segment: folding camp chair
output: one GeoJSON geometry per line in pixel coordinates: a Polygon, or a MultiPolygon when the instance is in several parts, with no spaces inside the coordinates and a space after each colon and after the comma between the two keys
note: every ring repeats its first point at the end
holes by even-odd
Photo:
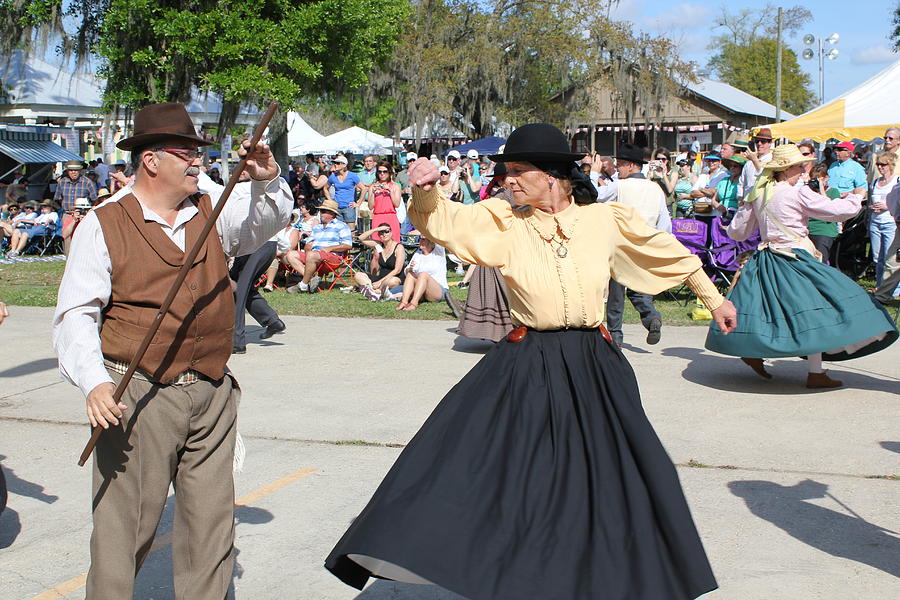
{"type": "Polygon", "coordinates": [[[733,240],[727,235],[726,226],[720,218],[716,217],[710,227],[710,250],[708,271],[715,284],[722,286],[730,286],[734,274],[740,267],[739,257],[743,252],[756,249],[761,239],[758,231],[745,241],[739,242],[733,240]]]}
{"type": "Polygon", "coordinates": [[[59,215],[57,220],[53,227],[43,235],[30,238],[23,250],[22,254],[36,254],[43,256],[54,251],[57,253],[62,253],[63,247],[63,241],[61,236],[63,216],[59,215]]]}
{"type": "Polygon", "coordinates": [[[323,261],[318,267],[315,274],[326,280],[331,275],[331,280],[328,285],[323,291],[327,293],[331,291],[340,283],[342,287],[349,287],[353,285],[353,278],[355,271],[352,262],[352,257],[348,255],[343,255],[340,263],[336,265],[323,261]]]}
{"type": "MultiPolygon", "coordinates": [[[[710,262],[709,237],[709,227],[706,222],[695,219],[682,218],[672,220],[672,233],[689,251],[700,259],[705,271],[710,262]]],[[[675,301],[681,301],[677,298],[686,288],[685,284],[676,289],[667,291],[666,294],[675,301]]],[[[690,302],[690,295],[686,295],[685,306],[690,302]]]]}

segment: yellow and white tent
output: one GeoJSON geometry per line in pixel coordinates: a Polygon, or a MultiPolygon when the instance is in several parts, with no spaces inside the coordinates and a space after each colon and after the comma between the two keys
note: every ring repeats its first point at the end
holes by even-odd
{"type": "Polygon", "coordinates": [[[786,138],[794,142],[807,138],[820,142],[833,138],[844,141],[855,139],[868,140],[881,136],[889,126],[900,126],[900,102],[896,99],[900,85],[900,59],[859,86],[820,107],[782,123],[767,125],[771,130],[774,138],[786,138]]]}

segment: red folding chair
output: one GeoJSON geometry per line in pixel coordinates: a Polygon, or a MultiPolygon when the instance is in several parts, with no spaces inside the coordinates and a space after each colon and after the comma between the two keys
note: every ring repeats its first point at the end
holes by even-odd
{"type": "Polygon", "coordinates": [[[341,262],[337,264],[333,264],[322,261],[315,272],[324,280],[331,274],[332,278],[324,292],[330,292],[340,283],[342,287],[348,287],[353,285],[353,279],[355,271],[352,265],[352,259],[347,255],[341,256],[341,262]]]}

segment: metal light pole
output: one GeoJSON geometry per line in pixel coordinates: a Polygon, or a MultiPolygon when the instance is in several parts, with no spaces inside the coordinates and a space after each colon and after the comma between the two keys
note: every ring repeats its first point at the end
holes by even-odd
{"type": "Polygon", "coordinates": [[[824,104],[825,89],[824,78],[824,63],[825,59],[834,60],[839,56],[839,49],[832,48],[826,52],[825,47],[826,43],[832,46],[836,45],[840,38],[839,33],[833,33],[825,39],[815,37],[811,34],[806,34],[803,38],[803,42],[807,47],[817,43],[817,52],[808,47],[802,51],[803,58],[808,60],[818,56],[819,68],[819,105],[824,104]]]}
{"type": "Polygon", "coordinates": [[[777,49],[776,64],[776,115],[775,122],[780,124],[781,120],[782,90],[782,8],[778,6],[777,19],[777,30],[776,45],[777,49]]]}

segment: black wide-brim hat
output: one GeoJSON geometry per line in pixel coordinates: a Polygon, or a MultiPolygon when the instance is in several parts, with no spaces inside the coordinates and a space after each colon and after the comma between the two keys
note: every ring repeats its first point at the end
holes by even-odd
{"type": "Polygon", "coordinates": [[[645,154],[642,148],[631,144],[621,144],[617,153],[614,158],[618,160],[622,160],[642,165],[646,163],[645,154]]]}
{"type": "Polygon", "coordinates": [[[117,148],[128,151],[138,147],[150,145],[163,140],[181,141],[201,146],[210,145],[212,141],[198,135],[184,105],[180,103],[164,103],[150,104],[141,109],[134,117],[134,132],[132,136],[121,140],[116,144],[117,148]]]}
{"type": "Polygon", "coordinates": [[[555,126],[545,123],[534,123],[521,126],[513,131],[507,140],[503,153],[488,156],[492,161],[500,163],[507,162],[544,162],[548,161],[561,162],[577,161],[584,157],[585,153],[572,153],[564,133],[555,126]]]}

